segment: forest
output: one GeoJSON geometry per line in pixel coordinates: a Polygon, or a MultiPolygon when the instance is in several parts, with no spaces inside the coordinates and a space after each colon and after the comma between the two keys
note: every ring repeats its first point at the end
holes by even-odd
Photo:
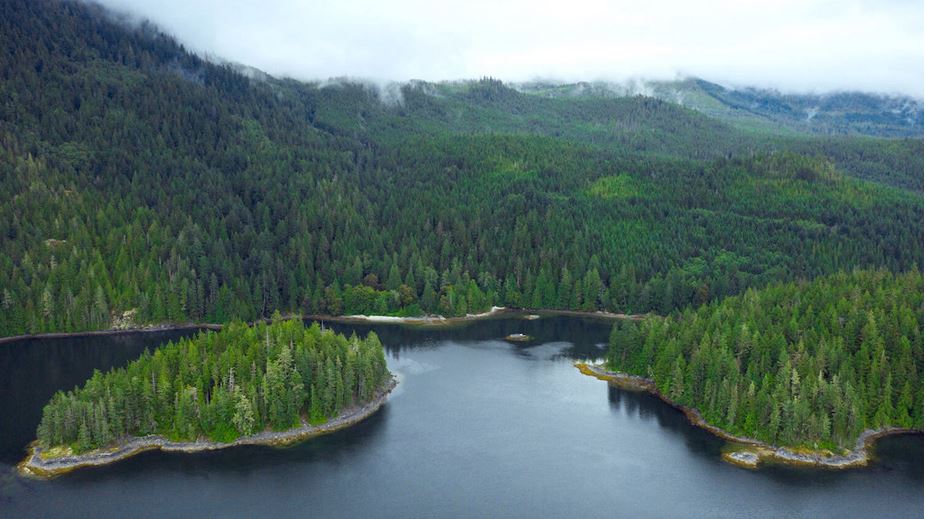
{"type": "Polygon", "coordinates": [[[891,427],[923,429],[923,277],[919,270],[896,274],[880,270],[842,273],[821,277],[811,282],[777,284],[760,290],[749,289],[744,293],[666,318],[651,317],[640,324],[623,320],[612,329],[607,358],[608,368],[653,379],[661,393],[678,404],[698,409],[707,422],[735,434],[755,438],[777,445],[823,448],[853,448],[861,431],[891,427]]]}
{"type": "Polygon", "coordinates": [[[892,139],[743,130],[686,108],[651,98],[548,98],[517,91],[494,79],[445,84],[407,83],[388,96],[374,86],[350,82],[302,83],[200,58],[148,24],[128,22],[91,4],[50,0],[4,0],[0,24],[0,236],[0,336],[110,328],[119,320],[132,324],[253,321],[279,311],[285,314],[465,315],[498,306],[668,314],[763,286],[861,268],[904,272],[923,269],[922,139],[892,139]]]}
{"type": "Polygon", "coordinates": [[[337,416],[343,409],[370,401],[389,378],[383,346],[372,331],[366,338],[348,337],[321,328],[317,323],[307,327],[299,319],[283,320],[277,315],[272,322],[248,326],[242,322],[231,323],[218,332],[201,332],[192,338],[179,340],[145,353],[127,366],[102,373],[97,370],[82,388],[56,393],[45,407],[37,432],[38,440],[43,447],[69,446],[77,453],[106,446],[124,437],[159,434],[176,441],[190,441],[205,437],[222,443],[265,430],[284,430],[300,425],[303,420],[317,425],[337,416]]]}

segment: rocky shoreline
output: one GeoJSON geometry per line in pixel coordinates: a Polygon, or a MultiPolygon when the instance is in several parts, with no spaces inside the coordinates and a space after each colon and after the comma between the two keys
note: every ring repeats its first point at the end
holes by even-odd
{"type": "Polygon", "coordinates": [[[514,308],[493,306],[489,311],[476,314],[469,314],[459,317],[447,317],[440,315],[428,315],[408,317],[373,315],[310,315],[302,316],[303,319],[308,319],[346,323],[409,324],[407,325],[439,326],[457,324],[506,315],[519,316],[527,320],[534,320],[548,316],[560,316],[579,317],[612,320],[623,319],[641,321],[652,314],[626,314],[601,311],[581,311],[573,310],[514,308]]]}
{"type": "Polygon", "coordinates": [[[161,324],[155,324],[98,330],[93,330],[73,332],[50,332],[12,336],[0,337],[0,344],[15,342],[20,340],[37,339],[50,339],[72,337],[97,336],[137,333],[162,332],[167,331],[193,329],[199,329],[220,330],[223,325],[210,323],[198,323],[176,324],[163,323],[161,324]]]}
{"type": "Polygon", "coordinates": [[[636,321],[641,321],[655,314],[631,314],[617,313],[599,310],[595,311],[565,310],[545,309],[532,309],[534,311],[547,315],[557,315],[579,317],[585,317],[607,319],[620,319],[636,321]]]}
{"type": "Polygon", "coordinates": [[[370,402],[344,411],[337,417],[317,426],[313,426],[304,421],[300,427],[282,431],[266,431],[239,438],[232,442],[215,442],[203,439],[190,442],[175,442],[158,435],[131,438],[110,449],[100,449],[77,455],[69,455],[46,459],[42,457],[42,448],[34,441],[29,447],[29,453],[25,459],[17,465],[18,472],[24,476],[46,479],[61,475],[83,467],[100,466],[114,463],[145,451],[157,449],[169,452],[182,452],[191,453],[215,450],[244,445],[265,445],[280,446],[292,444],[312,437],[333,432],[358,423],[378,411],[386,401],[389,394],[399,383],[393,376],[370,402]]]}
{"type": "MultiPolygon", "coordinates": [[[[489,311],[477,314],[470,314],[460,317],[446,317],[439,315],[428,315],[408,317],[369,315],[350,315],[346,316],[286,314],[283,319],[298,318],[306,320],[331,321],[345,323],[408,324],[412,325],[437,326],[457,324],[495,317],[509,313],[513,315],[524,314],[524,319],[533,320],[545,316],[565,316],[607,319],[625,319],[639,321],[644,319],[649,315],[612,313],[603,311],[581,311],[546,309],[522,309],[493,306],[489,311]],[[533,314],[527,312],[538,312],[533,314]]],[[[69,332],[47,332],[0,337],[0,344],[30,339],[48,339],[72,337],[99,336],[134,333],[158,332],[189,329],[210,330],[221,330],[223,325],[215,323],[160,323],[156,324],[133,324],[106,329],[69,332]]],[[[264,322],[271,320],[265,317],[264,322]]]]}
{"type": "Polygon", "coordinates": [[[477,320],[492,317],[507,311],[505,307],[492,306],[489,311],[476,314],[469,314],[459,317],[445,317],[441,315],[430,315],[407,317],[375,315],[320,316],[306,316],[310,319],[314,318],[339,322],[367,322],[389,324],[437,325],[445,325],[477,320]]]}
{"type": "Polygon", "coordinates": [[[734,445],[734,449],[723,453],[722,458],[729,463],[748,469],[756,469],[763,463],[776,463],[799,466],[833,469],[846,469],[866,466],[872,459],[871,450],[875,441],[886,436],[898,434],[920,433],[923,431],[901,428],[888,428],[877,430],[866,430],[859,436],[854,449],[843,454],[837,454],[827,451],[800,450],[772,445],[753,438],[737,436],[706,422],[698,410],[677,404],[659,392],[653,380],[624,373],[610,371],[599,365],[583,363],[576,363],[577,368],[584,374],[604,380],[623,388],[646,391],[656,396],[666,403],[683,412],[692,424],[704,429],[734,445]]]}

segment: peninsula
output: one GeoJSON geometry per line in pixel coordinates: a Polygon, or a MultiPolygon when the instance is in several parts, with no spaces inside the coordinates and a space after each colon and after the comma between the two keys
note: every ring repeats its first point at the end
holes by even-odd
{"type": "Polygon", "coordinates": [[[641,323],[618,321],[613,328],[605,365],[578,364],[582,372],[628,388],[648,391],[683,411],[692,422],[735,444],[723,459],[751,469],[766,461],[835,468],[861,467],[869,462],[869,446],[874,439],[889,434],[923,431],[923,375],[921,363],[911,363],[907,359],[923,357],[923,299],[918,290],[924,280],[917,270],[898,275],[882,271],[857,271],[818,278],[811,282],[781,284],[743,294],[665,318],[651,317],[641,323]]]}

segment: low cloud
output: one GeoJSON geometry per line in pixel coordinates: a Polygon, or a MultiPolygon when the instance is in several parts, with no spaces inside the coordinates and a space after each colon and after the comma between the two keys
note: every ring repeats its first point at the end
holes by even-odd
{"type": "Polygon", "coordinates": [[[99,0],[103,5],[152,20],[195,51],[256,67],[269,73],[304,80],[322,80],[332,77],[369,77],[379,85],[416,79],[432,81],[493,76],[509,81],[525,81],[540,77],[566,81],[587,80],[625,81],[630,78],[669,79],[689,74],[728,84],[775,88],[793,92],[855,90],[923,96],[923,3],[918,1],[874,0],[783,0],[775,2],[743,0],[670,1],[586,0],[559,2],[473,0],[448,4],[423,0],[310,2],[295,0],[266,0],[259,2],[239,0],[99,0]]]}

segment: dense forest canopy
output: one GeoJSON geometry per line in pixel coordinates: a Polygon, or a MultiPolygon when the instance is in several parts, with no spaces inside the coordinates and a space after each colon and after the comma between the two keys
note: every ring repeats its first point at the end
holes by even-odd
{"type": "Polygon", "coordinates": [[[652,98],[551,98],[519,92],[493,79],[449,84],[409,83],[388,103],[375,88],[353,83],[311,84],[280,80],[205,61],[146,24],[126,25],[91,4],[50,0],[3,0],[0,21],[0,237],[0,335],[107,328],[124,316],[135,323],[254,320],[278,311],[306,314],[466,314],[495,305],[665,314],[772,283],[811,278],[857,267],[903,271],[923,269],[922,140],[823,136],[741,129],[691,110],[652,98]]]}
{"type": "Polygon", "coordinates": [[[300,425],[303,420],[318,425],[336,416],[345,408],[369,401],[389,378],[383,346],[372,331],[365,339],[349,338],[321,328],[317,323],[306,328],[300,320],[282,320],[277,317],[271,324],[261,323],[251,327],[241,323],[231,323],[218,332],[204,332],[146,353],[126,367],[114,369],[104,374],[97,371],[81,388],[56,394],[46,406],[38,430],[38,440],[44,447],[67,446],[78,452],[106,446],[122,437],[159,434],[174,440],[195,440],[202,437],[225,442],[267,429],[284,430],[300,425]]]}
{"type": "Polygon", "coordinates": [[[612,331],[607,362],[611,369],[653,378],[660,392],[675,402],[700,410],[705,420],[728,431],[779,445],[853,448],[862,430],[892,427],[923,429],[923,275],[918,271],[894,274],[881,270],[834,274],[806,283],[781,284],[731,297],[667,318],[649,318],[640,325],[628,321],[617,324],[612,331]]]}

